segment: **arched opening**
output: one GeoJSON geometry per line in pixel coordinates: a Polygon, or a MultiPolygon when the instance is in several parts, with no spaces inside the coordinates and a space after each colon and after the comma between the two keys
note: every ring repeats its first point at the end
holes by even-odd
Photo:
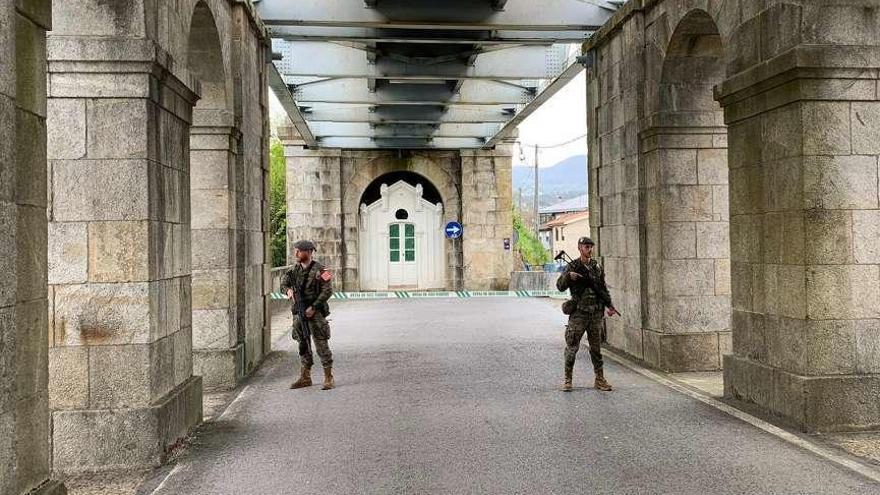
{"type": "Polygon", "coordinates": [[[206,2],[200,1],[195,8],[192,17],[188,41],[188,66],[190,74],[194,80],[198,82],[200,99],[196,106],[196,110],[215,109],[227,109],[227,97],[223,55],[219,34],[214,17],[206,2]]]}
{"type": "Polygon", "coordinates": [[[221,38],[215,17],[206,2],[201,1],[194,7],[188,39],[188,72],[201,98],[194,108],[190,133],[190,161],[191,225],[193,366],[195,374],[202,375],[205,389],[221,389],[234,387],[246,371],[243,367],[244,337],[240,331],[238,304],[243,297],[240,290],[243,274],[238,268],[239,244],[236,211],[238,185],[236,161],[238,142],[233,116],[229,109],[229,95],[221,38]]]}
{"type": "Polygon", "coordinates": [[[720,369],[722,356],[730,349],[730,254],[728,197],[727,134],[720,105],[714,99],[713,88],[724,80],[722,39],[712,18],[705,11],[693,11],[683,18],[670,39],[659,80],[659,107],[652,121],[654,126],[644,134],[642,140],[649,201],[647,210],[648,250],[649,307],[645,335],[645,359],[661,368],[673,371],[720,369]]]}
{"type": "Polygon", "coordinates": [[[415,173],[404,171],[395,171],[381,176],[371,182],[361,195],[358,224],[359,254],[359,268],[362,288],[368,290],[411,289],[436,289],[445,287],[446,257],[445,242],[442,231],[444,207],[438,190],[430,181],[415,173]]]}

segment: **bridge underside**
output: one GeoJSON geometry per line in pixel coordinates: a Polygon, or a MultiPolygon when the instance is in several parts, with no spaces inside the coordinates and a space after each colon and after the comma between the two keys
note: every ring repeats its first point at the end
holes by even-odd
{"type": "Polygon", "coordinates": [[[604,1],[553,0],[542,2],[540,10],[527,0],[379,1],[337,0],[321,1],[261,0],[257,7],[275,40],[274,47],[284,58],[276,63],[281,72],[273,76],[273,87],[309,147],[360,149],[460,149],[493,147],[537,107],[583,68],[568,56],[568,47],[579,45],[611,16],[618,5],[604,1]]]}

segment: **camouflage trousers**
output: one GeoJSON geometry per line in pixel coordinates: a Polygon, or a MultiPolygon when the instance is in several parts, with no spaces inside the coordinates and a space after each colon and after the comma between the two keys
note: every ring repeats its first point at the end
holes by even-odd
{"type": "Polygon", "coordinates": [[[601,313],[597,315],[589,315],[579,312],[569,316],[569,321],[566,329],[565,336],[566,347],[565,352],[565,365],[566,369],[572,369],[584,335],[586,333],[589,346],[590,357],[593,365],[594,371],[601,371],[603,368],[603,359],[601,353],[601,344],[604,327],[604,320],[601,313]]]}
{"type": "MultiPolygon", "coordinates": [[[[332,353],[329,346],[330,330],[329,323],[323,315],[316,313],[314,317],[308,320],[313,346],[317,353],[321,361],[323,367],[331,367],[333,363],[332,353]]],[[[306,342],[303,335],[301,322],[297,314],[293,313],[292,338],[298,342],[300,360],[303,367],[312,367],[314,363],[314,357],[306,342]]]]}

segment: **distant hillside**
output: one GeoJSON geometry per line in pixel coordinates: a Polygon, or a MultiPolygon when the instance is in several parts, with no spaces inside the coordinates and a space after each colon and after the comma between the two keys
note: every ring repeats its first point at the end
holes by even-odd
{"type": "MultiPolygon", "coordinates": [[[[542,207],[567,199],[582,195],[587,193],[587,159],[585,155],[574,155],[550,167],[544,167],[540,169],[539,186],[541,192],[540,203],[542,207]]],[[[514,202],[518,201],[519,188],[522,188],[523,201],[530,201],[533,196],[534,168],[517,166],[513,168],[513,184],[514,202]]]]}

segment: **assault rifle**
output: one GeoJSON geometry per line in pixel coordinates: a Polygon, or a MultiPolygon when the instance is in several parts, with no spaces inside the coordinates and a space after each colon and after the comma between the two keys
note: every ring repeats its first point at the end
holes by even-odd
{"type": "Polygon", "coordinates": [[[300,342],[300,349],[303,349],[302,345],[305,345],[305,350],[311,355],[311,333],[308,320],[305,313],[306,307],[303,295],[303,287],[294,287],[295,304],[297,315],[301,323],[302,335],[304,342],[300,342]]]}
{"type": "Polygon", "coordinates": [[[575,268],[573,264],[575,260],[570,257],[563,249],[554,257],[554,261],[559,261],[561,260],[566,262],[566,266],[582,277],[587,287],[592,290],[596,294],[603,306],[608,308],[618,315],[621,315],[619,311],[613,306],[607,290],[600,290],[592,274],[587,270],[580,270],[575,268]]]}

